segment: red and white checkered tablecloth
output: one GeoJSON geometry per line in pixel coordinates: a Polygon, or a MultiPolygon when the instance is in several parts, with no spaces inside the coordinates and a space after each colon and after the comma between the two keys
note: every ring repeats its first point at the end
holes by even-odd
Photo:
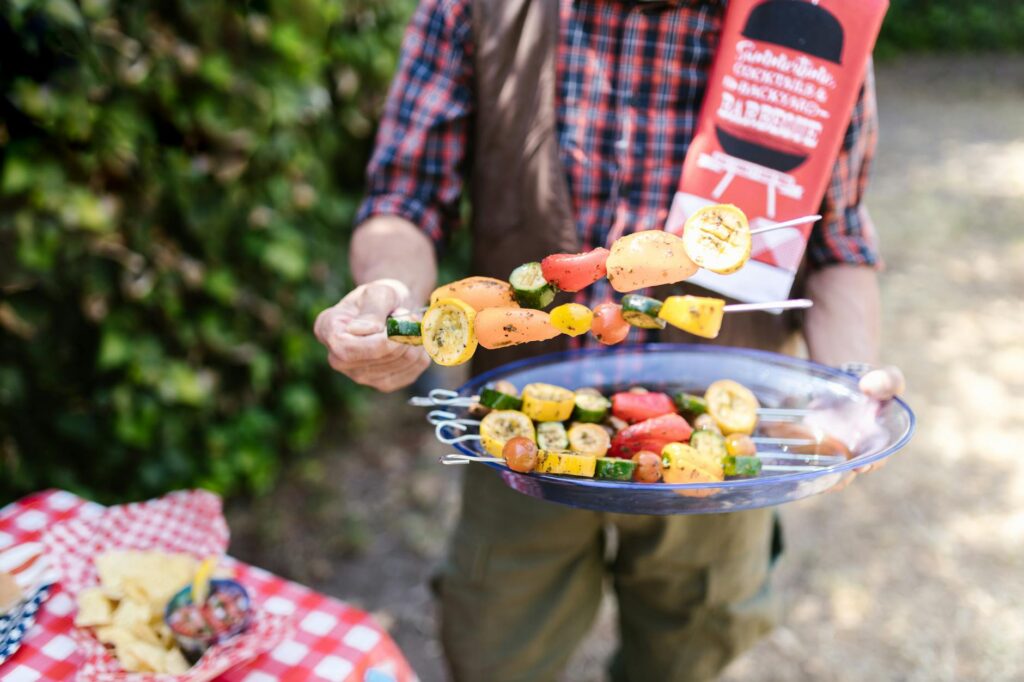
{"type": "MultiPolygon", "coordinates": [[[[365,612],[249,565],[229,559],[238,580],[247,586],[253,599],[270,612],[290,617],[295,625],[292,636],[269,652],[220,676],[219,682],[415,682],[417,678],[394,642],[365,612]]],[[[71,635],[75,606],[72,598],[59,587],[39,611],[37,623],[27,635],[20,649],[0,667],[0,682],[33,682],[47,680],[72,680],[83,659],[71,635]]],[[[38,541],[45,529],[58,522],[94,515],[102,511],[102,507],[64,491],[51,490],[31,495],[0,510],[0,550],[21,543],[38,541]]]]}

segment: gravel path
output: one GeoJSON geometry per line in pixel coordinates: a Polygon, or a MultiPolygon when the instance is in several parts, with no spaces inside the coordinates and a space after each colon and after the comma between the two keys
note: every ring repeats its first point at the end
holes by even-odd
{"type": "MultiPolygon", "coordinates": [[[[883,135],[868,204],[884,242],[885,356],[908,373],[910,402],[921,420],[915,441],[881,473],[864,478],[840,493],[810,499],[784,507],[788,550],[776,578],[790,606],[785,625],[729,668],[725,682],[1024,680],[1024,472],[1017,447],[1024,439],[1024,88],[1024,59],[927,59],[885,65],[877,71],[883,135]]],[[[229,511],[235,554],[372,610],[392,632],[425,682],[445,679],[426,579],[444,548],[445,530],[455,514],[457,472],[434,465],[431,456],[441,452],[421,423],[422,414],[386,396],[368,405],[357,429],[327,433],[321,454],[288,474],[273,495],[259,501],[234,503],[229,511]]],[[[615,639],[613,606],[609,603],[566,677],[571,681],[599,681],[615,639]]]]}

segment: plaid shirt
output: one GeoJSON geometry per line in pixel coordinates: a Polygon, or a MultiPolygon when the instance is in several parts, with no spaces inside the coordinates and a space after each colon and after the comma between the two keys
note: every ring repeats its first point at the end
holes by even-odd
{"type": "MultiPolygon", "coordinates": [[[[724,1],[684,2],[677,5],[609,1],[561,0],[561,27],[558,59],[557,124],[561,157],[583,248],[606,246],[626,232],[663,227],[698,118],[723,19],[724,1]]],[[[474,80],[470,0],[422,0],[405,37],[400,66],[391,89],[368,172],[369,192],[358,213],[358,222],[379,214],[399,215],[418,225],[439,244],[457,226],[472,125],[474,80]]],[[[871,69],[855,109],[820,210],[824,218],[813,229],[807,250],[811,264],[848,263],[872,265],[878,261],[875,234],[861,201],[877,137],[877,118],[871,69]]],[[[593,286],[587,292],[591,302],[608,298],[607,287],[593,286]]]]}

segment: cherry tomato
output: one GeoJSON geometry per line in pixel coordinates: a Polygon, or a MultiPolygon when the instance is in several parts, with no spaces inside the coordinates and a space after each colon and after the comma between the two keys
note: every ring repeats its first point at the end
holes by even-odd
{"type": "Polygon", "coordinates": [[[601,304],[595,307],[591,327],[591,332],[600,343],[607,345],[612,345],[622,342],[628,334],[631,327],[621,314],[621,306],[611,302],[601,304]]]}
{"type": "Polygon", "coordinates": [[[536,444],[528,438],[520,436],[509,439],[503,447],[502,453],[508,467],[514,471],[525,473],[532,472],[536,467],[538,456],[538,450],[536,444]]]}
{"type": "Polygon", "coordinates": [[[622,392],[612,395],[612,411],[613,415],[630,423],[640,422],[659,416],[676,412],[674,401],[666,394],[655,392],[636,393],[630,392],[622,392]]]}
{"type": "Polygon", "coordinates": [[[757,451],[755,443],[749,435],[740,433],[733,433],[726,437],[725,442],[728,455],[737,456],[748,456],[755,455],[757,451]]]}
{"type": "Polygon", "coordinates": [[[693,430],[685,420],[677,414],[667,414],[634,424],[620,431],[613,439],[608,456],[624,458],[630,458],[636,453],[642,450],[650,450],[656,452],[661,452],[665,445],[671,442],[687,442],[693,430]]]}
{"type": "Polygon", "coordinates": [[[662,458],[654,452],[643,450],[636,453],[631,459],[637,464],[634,474],[634,480],[638,482],[647,483],[655,483],[662,479],[662,458]]]}
{"type": "Polygon", "coordinates": [[[596,248],[589,252],[577,254],[555,254],[542,259],[541,268],[544,279],[562,291],[575,292],[582,290],[606,275],[606,261],[610,252],[604,248],[596,248]]]}

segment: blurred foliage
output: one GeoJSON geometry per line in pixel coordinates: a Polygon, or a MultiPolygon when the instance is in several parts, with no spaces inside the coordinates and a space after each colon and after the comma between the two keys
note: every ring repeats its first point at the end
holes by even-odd
{"type": "Polygon", "coordinates": [[[906,52],[1024,51],[1024,3],[1006,0],[891,0],[876,49],[876,55],[882,59],[906,52]]]}
{"type": "Polygon", "coordinates": [[[415,0],[381,3],[368,0],[267,0],[259,2],[68,0],[10,0],[0,4],[0,331],[0,500],[43,486],[60,486],[107,500],[146,495],[196,483],[218,491],[267,489],[282,458],[312,444],[327,409],[354,395],[351,384],[332,375],[310,330],[316,314],[346,290],[345,245],[358,200],[377,115],[397,59],[398,45],[415,0]]]}

